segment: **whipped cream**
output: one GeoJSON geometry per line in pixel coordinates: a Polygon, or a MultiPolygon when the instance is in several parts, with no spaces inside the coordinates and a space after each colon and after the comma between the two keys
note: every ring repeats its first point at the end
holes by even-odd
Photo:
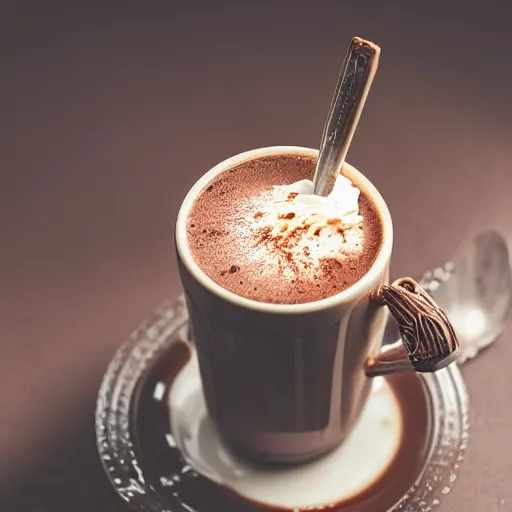
{"type": "Polygon", "coordinates": [[[307,179],[296,182],[290,185],[282,186],[275,186],[273,195],[276,203],[281,203],[289,198],[290,194],[296,193],[297,195],[289,201],[297,211],[297,215],[313,215],[318,222],[326,222],[333,219],[338,219],[345,225],[361,222],[362,218],[359,214],[359,210],[358,203],[360,191],[350,180],[343,175],[339,174],[336,180],[332,192],[326,197],[324,197],[313,194],[313,182],[307,179]]]}
{"type": "Polygon", "coordinates": [[[277,262],[281,268],[281,264],[286,259],[286,267],[291,267],[298,271],[315,268],[322,259],[327,258],[343,261],[347,255],[356,255],[362,251],[363,232],[361,224],[363,219],[359,212],[358,202],[360,191],[346,176],[339,175],[329,196],[325,197],[313,195],[313,182],[309,180],[302,180],[286,186],[274,186],[272,190],[254,198],[252,213],[246,220],[254,234],[254,258],[263,258],[261,252],[265,251],[268,257],[267,264],[272,266],[277,262]]]}

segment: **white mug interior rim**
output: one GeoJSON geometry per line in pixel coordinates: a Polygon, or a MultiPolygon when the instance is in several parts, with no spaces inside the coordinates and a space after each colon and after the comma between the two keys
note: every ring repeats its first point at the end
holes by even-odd
{"type": "Polygon", "coordinates": [[[175,234],[176,238],[176,247],[183,264],[190,273],[201,285],[221,298],[242,307],[267,313],[286,314],[294,314],[309,313],[330,308],[346,302],[351,302],[358,299],[371,291],[370,285],[388,264],[391,256],[393,239],[393,232],[391,216],[388,208],[380,193],[366,177],[349,164],[344,163],[344,171],[347,177],[361,185],[377,207],[383,223],[383,233],[382,244],[375,260],[367,273],[353,285],[337,294],[323,299],[311,302],[298,304],[278,304],[261,302],[240,296],[224,288],[208,276],[194,260],[188,241],[187,230],[187,220],[189,212],[195,200],[208,183],[217,175],[241,163],[268,156],[283,155],[297,155],[314,158],[318,157],[318,150],[296,146],[274,146],[247,151],[233,156],[219,163],[199,179],[188,192],[181,206],[177,217],[175,234]]]}

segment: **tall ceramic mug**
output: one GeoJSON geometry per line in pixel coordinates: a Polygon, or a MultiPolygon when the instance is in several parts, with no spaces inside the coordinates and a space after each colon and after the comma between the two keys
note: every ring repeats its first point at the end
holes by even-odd
{"type": "Polygon", "coordinates": [[[385,202],[375,187],[352,166],[345,163],[343,173],[368,195],[380,214],[383,229],[382,244],[370,269],[359,281],[336,295],[313,302],[298,304],[274,304],[260,302],[237,295],[214,282],[194,260],[187,238],[187,218],[195,200],[214,177],[244,162],[275,155],[293,155],[316,158],[318,153],[312,149],[284,146],[253,150],[232,157],[217,165],[196,182],[185,198],[178,215],[175,231],[179,270],[189,311],[191,337],[196,347],[207,410],[225,443],[236,452],[258,461],[299,462],[314,458],[334,448],[348,435],[358,419],[369,394],[372,376],[403,370],[434,371],[453,362],[458,344],[452,326],[442,311],[412,279],[403,278],[388,286],[393,237],[392,219],[385,202]],[[388,309],[399,323],[401,342],[381,349],[388,309]]]}

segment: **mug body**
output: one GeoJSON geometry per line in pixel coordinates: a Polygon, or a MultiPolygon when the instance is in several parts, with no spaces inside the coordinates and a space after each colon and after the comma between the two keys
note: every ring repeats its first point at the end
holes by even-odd
{"type": "Polygon", "coordinates": [[[347,436],[358,419],[368,397],[372,380],[365,375],[363,366],[366,358],[380,350],[388,311],[370,300],[370,292],[387,283],[392,246],[392,224],[388,209],[380,194],[368,180],[352,166],[345,164],[343,173],[371,199],[382,220],[382,242],[372,266],[360,280],[338,294],[318,301],[300,304],[275,304],[260,302],[237,295],[214,282],[200,267],[194,259],[187,239],[187,218],[195,200],[216,176],[244,162],[272,155],[293,155],[317,158],[318,151],[288,145],[254,150],[234,156],[219,164],[203,176],[188,193],[178,215],[175,232],[179,271],[189,311],[191,340],[196,346],[203,388],[208,412],[225,443],[235,452],[255,460],[270,462],[300,462],[314,458],[334,448],[347,436]]]}

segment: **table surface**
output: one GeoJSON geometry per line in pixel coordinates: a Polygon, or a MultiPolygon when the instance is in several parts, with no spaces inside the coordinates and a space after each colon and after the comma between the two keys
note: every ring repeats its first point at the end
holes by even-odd
{"type": "MultiPolygon", "coordinates": [[[[134,327],[164,299],[180,292],[172,235],[175,216],[185,192],[202,173],[228,156],[251,148],[284,144],[318,147],[324,120],[348,41],[354,34],[369,38],[382,45],[381,65],[348,158],[374,182],[388,202],[396,227],[392,275],[415,275],[448,259],[464,237],[491,226],[511,237],[512,133],[510,9],[490,0],[473,6],[466,2],[368,1],[362,4],[335,1],[313,2],[167,2],[79,3],[77,2],[4,2],[0,8],[1,93],[1,159],[0,340],[0,509],[7,512],[92,511],[127,511],[104,477],[95,449],[93,414],[98,387],[111,356],[134,327]]],[[[512,510],[511,384],[511,322],[499,341],[463,369],[471,399],[471,436],[469,449],[454,490],[442,500],[442,511],[512,510]]]]}

